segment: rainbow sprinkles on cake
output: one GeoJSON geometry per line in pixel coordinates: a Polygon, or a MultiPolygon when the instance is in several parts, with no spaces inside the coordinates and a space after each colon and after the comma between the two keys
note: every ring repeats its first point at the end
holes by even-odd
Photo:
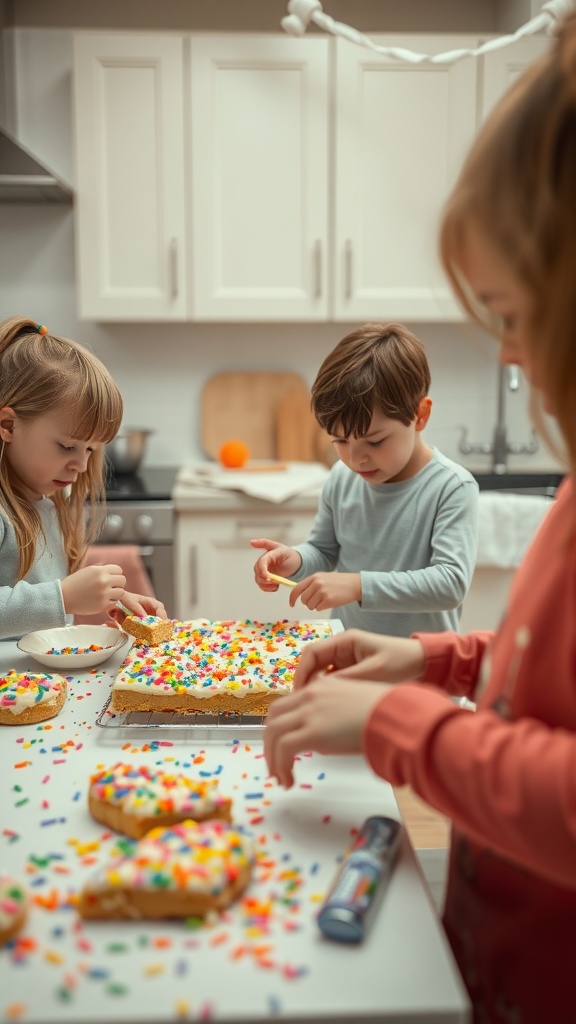
{"type": "Polygon", "coordinates": [[[186,714],[199,712],[265,715],[272,701],[291,692],[295,669],[303,648],[308,644],[332,635],[333,630],[331,621],[292,622],[287,620],[271,623],[246,620],[220,621],[195,620],[188,622],[175,622],[172,639],[152,647],[135,643],[124,661],[113,684],[111,710],[117,713],[137,711],[166,711],[186,714]]]}

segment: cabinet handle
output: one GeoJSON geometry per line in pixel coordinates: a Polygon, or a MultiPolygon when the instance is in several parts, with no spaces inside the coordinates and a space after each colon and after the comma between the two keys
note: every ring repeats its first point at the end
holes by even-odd
{"type": "Polygon", "coordinates": [[[351,299],[352,295],[352,241],[347,238],[345,245],[345,299],[351,299]]]}
{"type": "MultiPolygon", "coordinates": [[[[290,520],[271,521],[237,520],[234,533],[223,546],[235,549],[244,548],[250,539],[256,537],[272,537],[279,542],[290,545],[294,531],[295,521],[290,520]]],[[[254,561],[263,553],[254,548],[254,561]]],[[[307,536],[308,528],[302,530],[302,541],[307,536]]]]}
{"type": "Polygon", "coordinates": [[[189,601],[192,606],[197,603],[198,588],[197,587],[197,550],[196,546],[191,546],[189,553],[189,579],[190,583],[189,588],[189,601]]]}
{"type": "Polygon", "coordinates": [[[178,295],[178,243],[175,237],[171,239],[170,246],[170,268],[171,290],[171,296],[175,299],[178,295]]]}
{"type": "Polygon", "coordinates": [[[292,520],[283,520],[263,521],[259,522],[255,520],[237,520],[237,532],[243,531],[249,533],[250,537],[261,536],[274,536],[281,531],[289,531],[294,524],[292,520]]]}
{"type": "Polygon", "coordinates": [[[322,244],[320,239],[317,239],[314,246],[314,259],[315,281],[315,288],[314,295],[317,300],[322,296],[322,244]]]}

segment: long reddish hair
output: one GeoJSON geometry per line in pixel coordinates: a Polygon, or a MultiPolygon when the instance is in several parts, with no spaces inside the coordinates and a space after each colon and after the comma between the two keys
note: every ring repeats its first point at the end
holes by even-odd
{"type": "MultiPolygon", "coordinates": [[[[572,473],[576,470],[576,14],[568,16],[549,51],[522,75],[498,104],[478,135],[445,208],[440,233],[440,255],[455,292],[470,315],[489,329],[493,326],[487,313],[476,303],[463,276],[461,266],[469,229],[479,230],[504,259],[533,300],[533,315],[528,342],[554,407],[572,473]]],[[[541,417],[537,424],[542,432],[541,417]]]]}

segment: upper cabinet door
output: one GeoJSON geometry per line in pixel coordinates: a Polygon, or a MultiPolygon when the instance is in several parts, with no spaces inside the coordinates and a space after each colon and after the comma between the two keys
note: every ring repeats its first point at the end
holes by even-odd
{"type": "Polygon", "coordinates": [[[183,40],[177,36],[145,34],[82,33],[74,36],[75,116],[77,167],[77,241],[79,317],[103,320],[157,320],[185,319],[186,313],[185,225],[183,111],[183,40]]]}
{"type": "MultiPolygon", "coordinates": [[[[476,130],[477,65],[475,58],[465,58],[454,64],[408,64],[337,40],[336,157],[335,317],[344,320],[462,320],[462,313],[452,295],[436,254],[440,212],[476,130]]],[[[462,47],[475,48],[478,44],[476,37],[412,35],[381,37],[382,44],[432,54],[462,47]]]]}
{"type": "Polygon", "coordinates": [[[535,36],[518,40],[509,46],[486,53],[483,58],[482,118],[486,116],[501,97],[531,63],[544,53],[552,45],[549,37],[535,36]]]}
{"type": "Polygon", "coordinates": [[[193,35],[191,42],[191,150],[193,223],[191,279],[195,319],[202,320],[311,320],[328,318],[328,39],[320,38],[295,39],[282,36],[193,35]]]}

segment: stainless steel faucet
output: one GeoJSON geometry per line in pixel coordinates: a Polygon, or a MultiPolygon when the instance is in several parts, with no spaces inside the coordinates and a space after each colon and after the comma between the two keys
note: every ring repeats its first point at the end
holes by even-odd
{"type": "Polygon", "coordinates": [[[506,403],[505,398],[507,389],[515,393],[519,388],[519,378],[518,367],[513,365],[507,366],[500,364],[498,376],[497,421],[494,429],[492,443],[470,444],[467,440],[468,429],[461,427],[462,433],[459,448],[460,453],[467,454],[492,454],[492,469],[494,473],[501,475],[507,473],[507,454],[534,454],[538,449],[538,441],[534,430],[532,430],[530,442],[524,443],[509,443],[507,439],[506,415],[506,403]]]}

